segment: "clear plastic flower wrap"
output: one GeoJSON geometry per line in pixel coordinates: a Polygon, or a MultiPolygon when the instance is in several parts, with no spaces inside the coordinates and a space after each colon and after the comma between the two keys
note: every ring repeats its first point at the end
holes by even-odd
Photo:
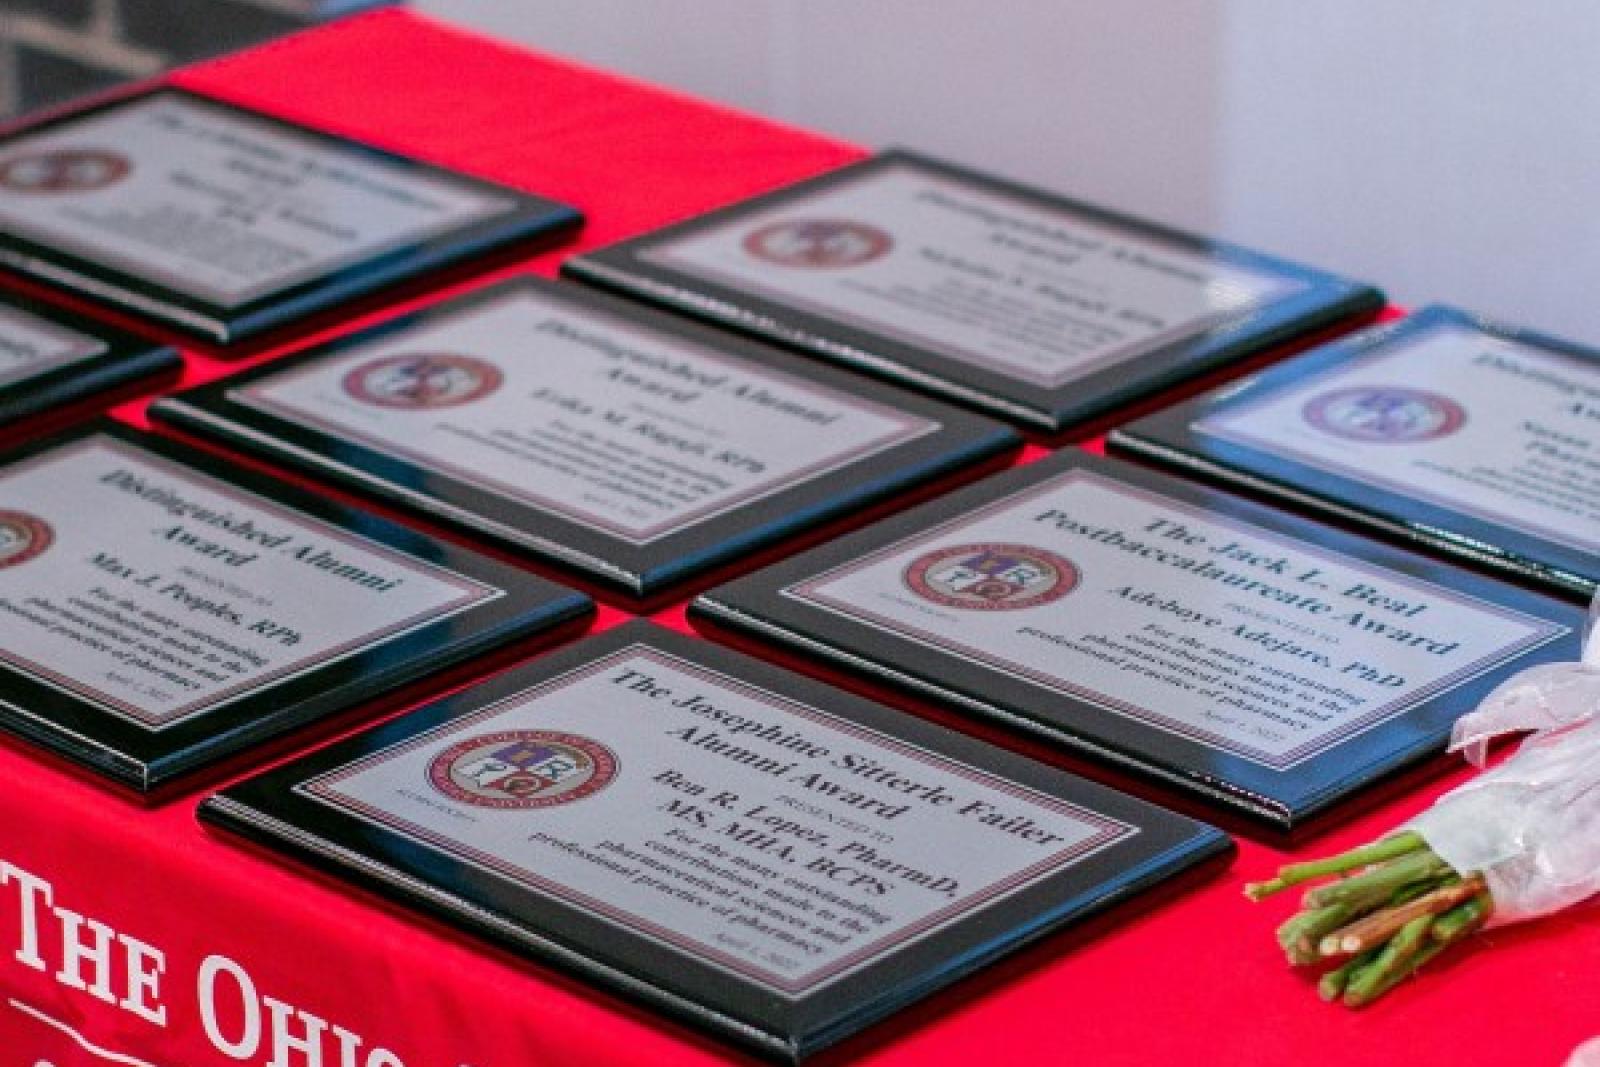
{"type": "Polygon", "coordinates": [[[1451,748],[1483,767],[1490,741],[1514,733],[1532,732],[1508,759],[1445,795],[1394,834],[1339,856],[1280,868],[1277,878],[1245,887],[1247,895],[1256,900],[1294,885],[1341,876],[1307,891],[1301,910],[1279,929],[1279,942],[1294,965],[1334,964],[1318,986],[1324,998],[1358,1006],[1372,1001],[1441,951],[1483,927],[1545,916],[1600,894],[1600,598],[1591,605],[1581,661],[1540,665],[1506,680],[1454,726],[1451,748]]]}
{"type": "Polygon", "coordinates": [[[1511,733],[1535,731],[1509,759],[1444,796],[1409,824],[1444,861],[1459,872],[1481,872],[1493,900],[1493,925],[1539,917],[1566,908],[1600,892],[1600,629],[1596,620],[1600,597],[1591,609],[1582,662],[1541,665],[1520,673],[1494,690],[1477,709],[1456,722],[1451,747],[1482,767],[1489,741],[1511,733]]]}

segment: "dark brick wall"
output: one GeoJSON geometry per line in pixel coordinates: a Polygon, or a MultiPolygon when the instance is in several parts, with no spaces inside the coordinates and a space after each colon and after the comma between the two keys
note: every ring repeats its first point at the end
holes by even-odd
{"type": "Polygon", "coordinates": [[[129,81],[149,77],[175,66],[250,46],[338,15],[381,4],[390,0],[0,0],[0,121],[56,105],[129,81]]]}
{"type": "Polygon", "coordinates": [[[14,67],[17,83],[23,90],[20,95],[20,110],[24,111],[89,93],[111,89],[126,79],[119,72],[88,62],[83,62],[57,49],[37,47],[31,44],[16,42],[9,49],[8,62],[14,67]]]}
{"type": "Polygon", "coordinates": [[[49,17],[53,20],[69,26],[82,26],[88,22],[94,6],[93,0],[5,0],[0,5],[0,12],[11,11],[49,17]]]}

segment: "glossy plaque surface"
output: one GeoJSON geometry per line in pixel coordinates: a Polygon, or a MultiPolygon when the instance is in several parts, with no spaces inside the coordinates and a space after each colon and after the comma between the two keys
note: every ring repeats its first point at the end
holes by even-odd
{"type": "Polygon", "coordinates": [[[1499,324],[1454,309],[1433,307],[1289,361],[1246,381],[1118,429],[1111,446],[1411,537],[1449,553],[1494,565],[1549,586],[1588,597],[1600,586],[1600,351],[1499,324]]]}
{"type": "Polygon", "coordinates": [[[1500,679],[1535,662],[1575,655],[1578,610],[1547,598],[1117,461],[1063,452],[704,594],[694,608],[709,623],[761,636],[936,697],[961,709],[1032,730],[1101,758],[1150,774],[1288,831],[1383,775],[1442,748],[1452,722],[1500,679]]]}
{"type": "Polygon", "coordinates": [[[233,342],[407,278],[480,254],[517,239],[563,235],[582,221],[569,207],[184,91],[166,87],[47,120],[0,138],[0,265],[218,342],[233,342]]]}
{"type": "Polygon", "coordinates": [[[26,422],[104,397],[108,399],[160,376],[178,371],[182,361],[175,350],[18,294],[0,293],[0,434],[10,433],[26,422]]]}
{"type": "Polygon", "coordinates": [[[203,817],[363,882],[771,1056],[800,1059],[1021,945],[1227,849],[1226,838],[1208,827],[711,644],[635,621],[238,786],[205,803],[203,817]]]}
{"type": "Polygon", "coordinates": [[[249,745],[388,692],[427,674],[522,637],[583,620],[592,608],[586,598],[462,549],[208,459],[176,445],[108,421],[0,457],[0,682],[0,726],[135,789],[149,792],[249,745]]]}
{"type": "Polygon", "coordinates": [[[1013,448],[1018,437],[998,423],[568,284],[524,277],[156,404],[157,416],[356,486],[568,567],[633,597],[645,597],[791,534],[1013,448]]]}
{"type": "Polygon", "coordinates": [[[1333,323],[1377,310],[1382,298],[1374,289],[1277,259],[1189,235],[898,150],[628,242],[569,260],[564,269],[579,278],[711,319],[968,404],[1047,433],[1059,433],[1184,379],[1333,323]]]}

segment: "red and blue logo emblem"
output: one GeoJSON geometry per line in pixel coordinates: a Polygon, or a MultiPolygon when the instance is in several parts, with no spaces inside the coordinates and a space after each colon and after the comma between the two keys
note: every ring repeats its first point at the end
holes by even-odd
{"type": "Polygon", "coordinates": [[[20,565],[37,557],[47,550],[54,541],[54,530],[45,520],[25,512],[10,510],[0,510],[0,570],[20,565]]]}
{"type": "Polygon", "coordinates": [[[918,557],[904,570],[906,586],[922,598],[951,608],[986,611],[1017,610],[1039,606],[1060,599],[1072,591],[1082,579],[1078,568],[1064,557],[1036,547],[1012,544],[968,544],[938,549],[918,557]]]}
{"type": "Polygon", "coordinates": [[[387,357],[366,362],[346,373],[342,381],[343,390],[355,399],[384,408],[414,410],[446,408],[470,403],[494,393],[503,383],[503,372],[492,363],[470,356],[446,353],[422,353],[387,357]]]}
{"type": "Polygon", "coordinates": [[[502,810],[535,809],[575,802],[599,792],[614,780],[618,772],[618,759],[607,747],[580,735],[550,731],[504,731],[475,737],[450,746],[431,761],[427,775],[433,787],[447,797],[468,805],[502,810]]]}
{"type": "Polygon", "coordinates": [[[1363,443],[1390,444],[1416,443],[1439,439],[1458,431],[1467,422],[1467,412],[1458,402],[1436,393],[1407,387],[1374,385],[1339,389],[1318,395],[1306,403],[1302,413],[1305,420],[1317,428],[1340,438],[1363,443]]]}
{"type": "Polygon", "coordinates": [[[876,227],[854,221],[835,219],[796,219],[766,225],[748,234],[743,241],[745,251],[757,259],[783,267],[823,270],[855,267],[882,257],[893,247],[893,240],[888,233],[876,227]]]}
{"type": "Polygon", "coordinates": [[[114,152],[97,149],[59,149],[21,155],[0,162],[0,188],[13,192],[35,194],[64,194],[90,192],[107,187],[121,180],[131,172],[133,166],[126,157],[114,152]]]}

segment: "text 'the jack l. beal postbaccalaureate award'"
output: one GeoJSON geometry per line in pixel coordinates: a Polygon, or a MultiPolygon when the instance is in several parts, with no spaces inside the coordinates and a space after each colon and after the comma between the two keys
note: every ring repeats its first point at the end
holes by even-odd
{"type": "Polygon", "coordinates": [[[1020,468],[709,592],[693,605],[698,618],[714,627],[768,639],[929,696],[957,709],[1031,731],[1092,757],[1153,777],[1283,830],[1293,830],[1397,768],[1443,751],[1452,723],[1503,677],[1541,661],[1575,657],[1582,614],[1572,605],[1175,478],[1074,450],[1020,468]]]}

